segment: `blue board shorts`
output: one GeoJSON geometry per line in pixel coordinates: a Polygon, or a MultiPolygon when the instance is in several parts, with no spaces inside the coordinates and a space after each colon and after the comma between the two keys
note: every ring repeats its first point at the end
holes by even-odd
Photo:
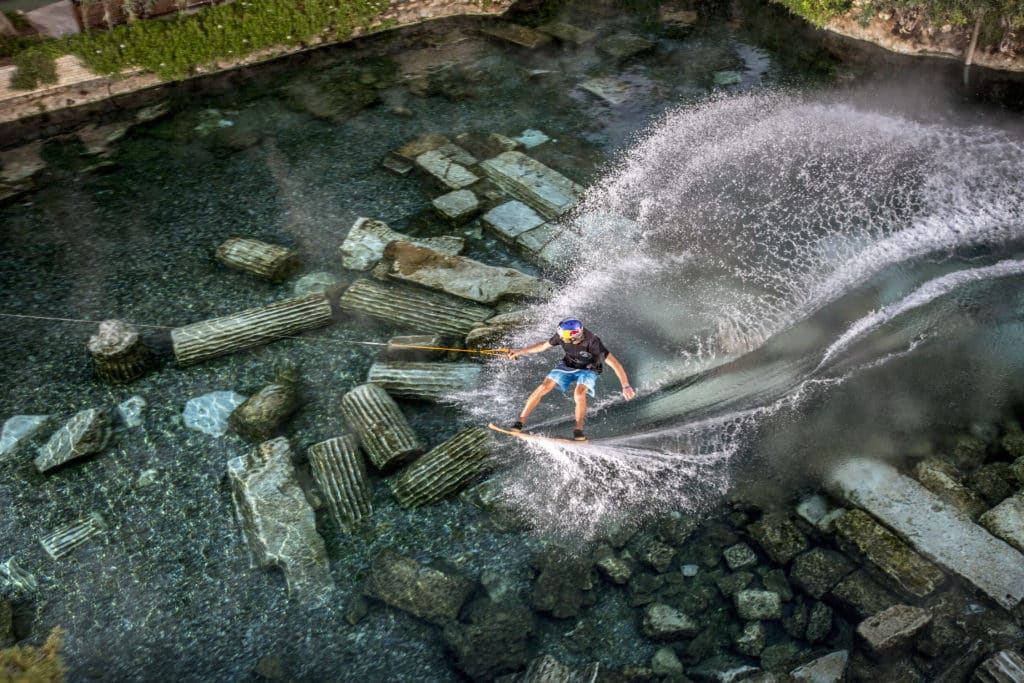
{"type": "Polygon", "coordinates": [[[556,367],[547,375],[546,379],[552,380],[562,392],[566,392],[570,388],[573,383],[587,387],[589,396],[595,396],[595,385],[598,377],[597,373],[591,370],[581,369],[564,369],[556,367]]]}

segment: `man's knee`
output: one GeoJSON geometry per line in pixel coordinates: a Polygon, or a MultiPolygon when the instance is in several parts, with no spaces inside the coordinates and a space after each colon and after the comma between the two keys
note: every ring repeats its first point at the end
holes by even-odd
{"type": "Polygon", "coordinates": [[[585,400],[588,394],[589,389],[584,385],[576,385],[574,392],[574,398],[577,400],[585,400]]]}

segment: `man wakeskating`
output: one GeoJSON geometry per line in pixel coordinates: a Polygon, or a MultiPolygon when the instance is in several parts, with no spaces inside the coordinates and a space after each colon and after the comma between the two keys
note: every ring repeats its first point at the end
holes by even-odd
{"type": "Polygon", "coordinates": [[[530,395],[518,419],[509,429],[521,432],[526,420],[544,396],[557,387],[564,393],[574,383],[575,417],[574,441],[587,441],[583,429],[588,394],[593,397],[595,384],[605,362],[613,369],[622,386],[622,392],[626,400],[632,400],[635,395],[623,366],[606,348],[600,338],[584,327],[578,319],[570,318],[559,323],[556,334],[547,340],[524,348],[511,350],[506,355],[513,360],[522,355],[542,352],[560,345],[566,355],[530,395]]]}

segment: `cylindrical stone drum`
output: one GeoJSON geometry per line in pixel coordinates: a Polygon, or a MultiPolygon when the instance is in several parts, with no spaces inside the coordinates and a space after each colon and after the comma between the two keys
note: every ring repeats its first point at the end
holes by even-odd
{"type": "Polygon", "coordinates": [[[102,321],[97,332],[90,338],[87,347],[93,359],[96,375],[106,381],[116,383],[130,382],[145,373],[149,363],[149,354],[135,326],[123,321],[111,319],[102,321]]]}
{"type": "Polygon", "coordinates": [[[341,409],[346,420],[359,437],[360,443],[373,465],[381,470],[389,470],[422,453],[424,448],[394,400],[383,388],[373,384],[364,384],[353,389],[342,398],[341,409]]]}
{"type": "Polygon", "coordinates": [[[232,237],[217,247],[216,256],[219,261],[229,267],[244,271],[273,282],[283,282],[298,264],[297,254],[291,249],[249,238],[232,237]]]}

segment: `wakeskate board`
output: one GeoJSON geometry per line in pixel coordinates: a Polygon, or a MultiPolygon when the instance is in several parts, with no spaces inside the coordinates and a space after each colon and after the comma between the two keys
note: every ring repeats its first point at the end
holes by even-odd
{"type": "Polygon", "coordinates": [[[492,423],[488,423],[488,428],[494,431],[525,440],[529,440],[577,445],[586,445],[590,440],[577,440],[565,438],[554,437],[522,431],[517,431],[505,429],[497,426],[492,423]]]}

